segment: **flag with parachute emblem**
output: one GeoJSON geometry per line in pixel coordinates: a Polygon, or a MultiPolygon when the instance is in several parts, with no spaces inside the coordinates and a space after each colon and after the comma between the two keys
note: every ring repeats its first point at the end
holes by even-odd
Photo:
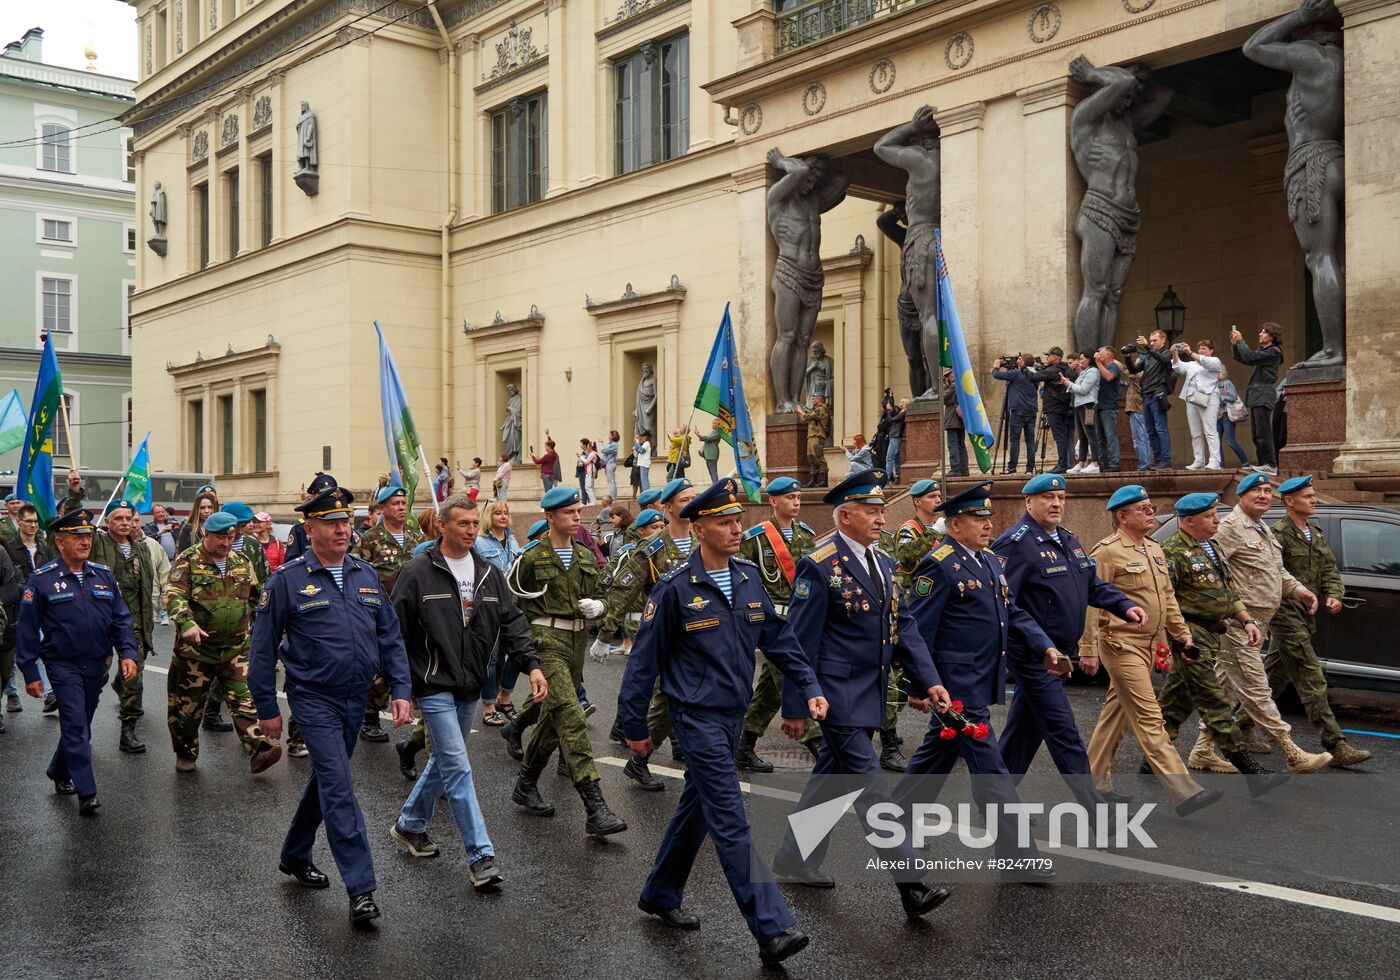
{"type": "Polygon", "coordinates": [[[728,302],[694,403],[695,408],[713,415],[719,420],[721,437],[734,448],[737,474],[750,500],[759,501],[762,477],[751,419],[744,393],[728,302]]]}
{"type": "Polygon", "coordinates": [[[16,489],[17,498],[31,502],[36,509],[42,527],[57,515],[52,470],[53,428],[62,406],[63,388],[62,378],[50,335],[46,334],[22,451],[16,489]]]}
{"type": "Polygon", "coordinates": [[[381,404],[386,445],[390,467],[390,485],[404,486],[410,505],[413,500],[418,482],[416,467],[420,456],[420,442],[392,354],[378,322],[373,321],[379,339],[381,404]]]}
{"type": "Polygon", "coordinates": [[[980,470],[985,473],[992,469],[991,449],[995,440],[980,392],[973,373],[942,247],[941,230],[935,230],[936,250],[936,306],[940,338],[940,359],[942,366],[952,370],[958,405],[980,470]]]}

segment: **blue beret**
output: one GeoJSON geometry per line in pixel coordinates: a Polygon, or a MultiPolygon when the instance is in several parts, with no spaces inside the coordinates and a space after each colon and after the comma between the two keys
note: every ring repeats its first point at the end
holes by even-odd
{"type": "Polygon", "coordinates": [[[542,518],[534,522],[530,527],[526,536],[528,540],[533,540],[545,531],[548,526],[548,521],[542,518]]]}
{"type": "Polygon", "coordinates": [[[92,514],[87,509],[78,508],[56,517],[48,522],[47,529],[53,533],[68,533],[91,534],[94,528],[91,522],[92,514]]]}
{"type": "Polygon", "coordinates": [[[947,499],[936,510],[941,511],[948,517],[964,514],[972,514],[978,516],[989,516],[993,513],[990,504],[992,489],[994,485],[993,481],[987,481],[978,485],[970,487],[947,499]]]}
{"type": "Polygon", "coordinates": [[[348,520],[351,516],[354,499],[353,494],[348,490],[331,484],[293,508],[307,519],[348,520]]]}
{"type": "Polygon", "coordinates": [[[221,511],[233,517],[238,525],[250,522],[254,519],[254,513],[250,506],[241,501],[230,501],[222,506],[221,511]]]}
{"type": "Polygon", "coordinates": [[[730,515],[742,512],[741,488],[735,479],[726,477],[699,491],[681,512],[680,516],[685,519],[692,520],[699,518],[730,515]]]}
{"type": "Polygon", "coordinates": [[[1313,479],[1313,475],[1305,475],[1292,478],[1280,485],[1279,490],[1280,495],[1288,495],[1299,491],[1312,485],[1313,479]]]}
{"type": "Polygon", "coordinates": [[[396,496],[402,496],[406,498],[406,491],[404,487],[400,485],[391,485],[380,490],[375,499],[377,504],[382,504],[396,496]]]}
{"type": "Polygon", "coordinates": [[[661,496],[662,488],[652,488],[642,492],[635,498],[639,506],[646,507],[657,500],[661,496]]]}
{"type": "Polygon", "coordinates": [[[1149,499],[1148,491],[1142,485],[1131,484],[1121,487],[1112,494],[1107,503],[1106,508],[1107,512],[1113,512],[1124,506],[1149,499]]]}
{"type": "Polygon", "coordinates": [[[770,481],[763,491],[769,496],[783,495],[800,491],[802,487],[801,483],[792,477],[777,477],[770,481]]]}
{"type": "Polygon", "coordinates": [[[1065,491],[1067,487],[1067,481],[1064,475],[1056,473],[1044,473],[1035,476],[1025,483],[1020,492],[1025,496],[1055,491],[1065,491]]]}
{"type": "Polygon", "coordinates": [[[338,486],[336,479],[332,475],[318,471],[307,486],[307,493],[314,495],[326,489],[338,486]]]}
{"type": "Polygon", "coordinates": [[[579,502],[579,490],[568,486],[556,486],[548,491],[541,500],[540,506],[542,510],[547,512],[558,508],[570,506],[579,502]]]}
{"type": "Polygon", "coordinates": [[[633,523],[633,527],[637,529],[643,528],[657,521],[663,520],[663,516],[658,510],[647,508],[641,511],[633,523]]]}
{"type": "Polygon", "coordinates": [[[118,509],[123,509],[130,510],[133,514],[138,513],[137,507],[129,500],[123,498],[112,501],[104,510],[104,514],[109,514],[118,509]]]}
{"type": "Polygon", "coordinates": [[[1184,495],[1175,502],[1174,509],[1178,516],[1194,516],[1216,507],[1220,495],[1216,493],[1197,492],[1184,495]]]}
{"type": "Polygon", "coordinates": [[[941,492],[939,481],[932,479],[922,479],[917,481],[910,487],[909,494],[910,498],[919,498],[934,492],[941,492]]]}
{"type": "Polygon", "coordinates": [[[884,487],[888,481],[888,475],[883,469],[868,469],[849,475],[825,494],[822,500],[826,503],[835,506],[848,502],[885,503],[884,487]]]}
{"type": "Polygon", "coordinates": [[[664,503],[669,502],[671,498],[684,489],[694,486],[688,478],[681,477],[669,481],[661,490],[657,498],[659,502],[664,503]]]}
{"type": "Polygon", "coordinates": [[[11,492],[4,497],[4,502],[9,502],[17,499],[15,493],[11,492]]]}
{"type": "Polygon", "coordinates": [[[206,534],[219,534],[228,532],[234,529],[238,522],[234,516],[227,511],[220,511],[213,514],[204,522],[203,529],[206,534]]]}
{"type": "Polygon", "coordinates": [[[1269,477],[1266,473],[1255,472],[1244,477],[1239,483],[1236,488],[1236,495],[1241,496],[1257,487],[1261,484],[1269,484],[1269,477]]]}

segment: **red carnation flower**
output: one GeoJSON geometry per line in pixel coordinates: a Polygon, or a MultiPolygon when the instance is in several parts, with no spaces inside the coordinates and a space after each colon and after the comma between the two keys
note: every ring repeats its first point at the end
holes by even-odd
{"type": "Polygon", "coordinates": [[[980,740],[987,738],[990,733],[989,726],[983,723],[977,723],[973,728],[972,738],[980,740]]]}
{"type": "Polygon", "coordinates": [[[961,700],[953,700],[951,703],[951,711],[961,713],[965,706],[961,700]]]}
{"type": "Polygon", "coordinates": [[[976,726],[969,723],[962,727],[961,732],[964,736],[971,737],[975,737],[976,733],[976,726]]]}
{"type": "Polygon", "coordinates": [[[946,740],[950,740],[956,737],[956,732],[953,728],[944,727],[940,732],[939,738],[946,740]]]}

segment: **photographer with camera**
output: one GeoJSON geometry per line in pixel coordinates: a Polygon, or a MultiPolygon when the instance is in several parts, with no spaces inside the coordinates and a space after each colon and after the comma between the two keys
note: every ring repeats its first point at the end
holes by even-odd
{"type": "Polygon", "coordinates": [[[1153,459],[1150,469],[1166,470],[1171,468],[1171,445],[1167,416],[1170,405],[1169,399],[1173,387],[1172,362],[1166,334],[1160,330],[1153,330],[1149,337],[1139,335],[1136,339],[1135,351],[1139,356],[1136,361],[1128,360],[1127,365],[1130,373],[1143,375],[1141,383],[1142,400],[1150,447],[1153,459]]]}
{"type": "Polygon", "coordinates": [[[1221,470],[1219,440],[1216,423],[1220,403],[1218,385],[1222,364],[1215,354],[1215,345],[1210,339],[1201,339],[1194,355],[1188,344],[1180,343],[1171,346],[1173,370],[1186,378],[1180,397],[1186,403],[1188,420],[1193,446],[1193,462],[1185,468],[1192,470],[1207,469],[1221,470]]]}
{"type": "Polygon", "coordinates": [[[1230,338],[1234,359],[1253,368],[1246,390],[1244,401],[1249,413],[1258,464],[1256,471],[1277,475],[1277,455],[1273,434],[1273,414],[1277,399],[1275,390],[1284,356],[1281,349],[1282,329],[1278,323],[1266,322],[1261,326],[1258,336],[1258,348],[1251,350],[1238,329],[1232,326],[1230,338]]]}
{"type": "Polygon", "coordinates": [[[1060,382],[1060,378],[1069,376],[1069,365],[1065,362],[1062,348],[1055,346],[1045,353],[1046,360],[1042,366],[1030,372],[1029,377],[1032,382],[1041,385],[1042,410],[1056,444],[1057,460],[1052,472],[1067,473],[1073,444],[1074,420],[1072,397],[1068,389],[1060,382]]]}
{"type": "Polygon", "coordinates": [[[1027,473],[1034,473],[1035,445],[1035,423],[1037,407],[1036,388],[1029,370],[1035,363],[1034,355],[1022,354],[1015,357],[1004,355],[997,360],[993,367],[993,377],[1008,384],[1005,403],[1008,420],[1007,444],[1009,448],[1009,460],[1002,472],[1008,474],[1018,472],[1020,439],[1023,431],[1027,452],[1027,473]]]}

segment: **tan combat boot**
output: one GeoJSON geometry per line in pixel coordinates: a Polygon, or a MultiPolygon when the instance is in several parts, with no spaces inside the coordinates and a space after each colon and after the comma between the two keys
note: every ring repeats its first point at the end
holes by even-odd
{"type": "Polygon", "coordinates": [[[1318,753],[1308,753],[1292,742],[1291,738],[1285,735],[1278,740],[1281,749],[1287,764],[1288,771],[1293,774],[1312,773],[1324,768],[1332,759],[1331,753],[1325,751],[1318,753]]]}
{"type": "Polygon", "coordinates": [[[1231,774],[1239,772],[1237,768],[1218,754],[1208,732],[1199,730],[1197,740],[1188,758],[1187,763],[1190,768],[1203,771],[1231,774]]]}
{"type": "Polygon", "coordinates": [[[1336,743],[1330,751],[1332,757],[1330,764],[1334,767],[1343,768],[1358,765],[1367,761],[1371,758],[1371,752],[1367,750],[1354,748],[1344,740],[1336,743]]]}
{"type": "Polygon", "coordinates": [[[1273,745],[1256,730],[1251,731],[1241,747],[1254,755],[1269,755],[1273,750],[1273,745]]]}

